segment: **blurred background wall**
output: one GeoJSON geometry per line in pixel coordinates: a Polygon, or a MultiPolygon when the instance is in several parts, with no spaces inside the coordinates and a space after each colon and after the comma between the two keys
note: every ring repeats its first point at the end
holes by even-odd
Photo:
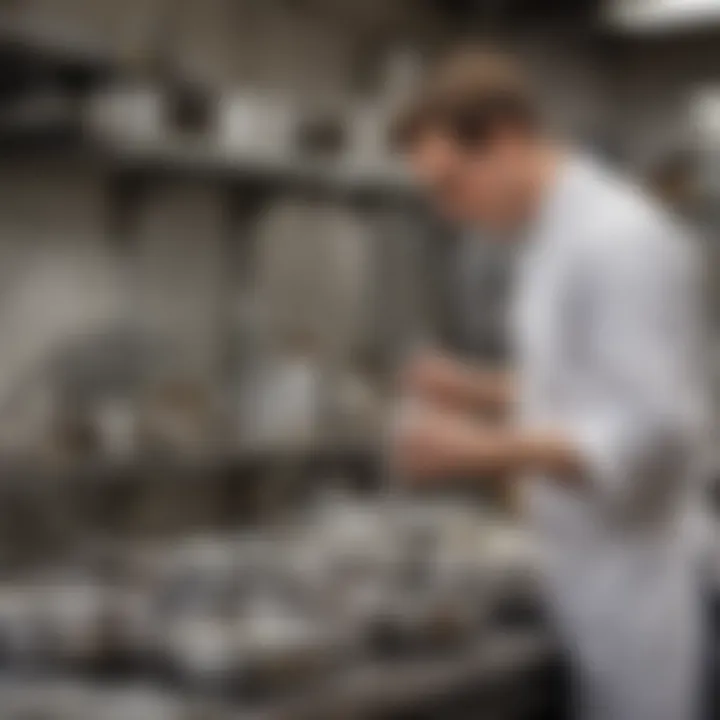
{"type": "Polygon", "coordinates": [[[68,423],[108,427],[141,454],[150,435],[195,433],[233,451],[251,442],[272,395],[263,382],[315,410],[298,425],[314,426],[362,445],[381,432],[393,365],[410,348],[426,342],[452,342],[472,353],[503,354],[503,304],[508,264],[507,251],[459,238],[428,215],[385,143],[386,120],[432,58],[453,45],[480,40],[507,47],[526,59],[554,128],[639,175],[661,156],[694,141],[700,100],[720,75],[714,27],[649,26],[619,17],[618,3],[520,0],[387,1],[364,0],[2,0],[0,9],[0,438],[8,452],[33,458],[68,435],[68,423]],[[175,429],[150,432],[146,426],[166,422],[175,429]]]}

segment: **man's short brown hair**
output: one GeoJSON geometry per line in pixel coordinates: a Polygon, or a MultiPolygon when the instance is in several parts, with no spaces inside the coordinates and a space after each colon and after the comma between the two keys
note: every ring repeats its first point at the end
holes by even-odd
{"type": "Polygon", "coordinates": [[[502,53],[476,48],[454,53],[438,65],[430,75],[419,93],[397,114],[392,125],[390,137],[392,145],[399,150],[407,150],[427,131],[439,131],[448,134],[464,146],[473,147],[484,144],[498,129],[508,127],[531,132],[538,129],[540,121],[538,108],[521,69],[512,58],[502,53]]]}

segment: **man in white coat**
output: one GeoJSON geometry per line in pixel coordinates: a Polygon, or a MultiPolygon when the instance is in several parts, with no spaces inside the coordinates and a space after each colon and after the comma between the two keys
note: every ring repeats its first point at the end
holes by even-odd
{"type": "Polygon", "coordinates": [[[481,225],[499,237],[521,241],[515,295],[509,320],[516,357],[513,371],[471,368],[439,356],[414,361],[406,375],[407,391],[424,400],[415,414],[399,427],[394,443],[395,459],[403,475],[421,484],[464,472],[479,477],[495,473],[518,484],[522,510],[536,536],[546,564],[547,596],[575,666],[577,681],[577,716],[587,720],[688,720],[701,717],[702,617],[694,514],[701,506],[698,473],[705,444],[707,397],[693,243],[674,221],[630,183],[591,160],[558,146],[545,132],[525,82],[510,60],[473,51],[451,58],[430,77],[419,97],[399,117],[393,136],[439,210],[462,225],[481,225]]]}

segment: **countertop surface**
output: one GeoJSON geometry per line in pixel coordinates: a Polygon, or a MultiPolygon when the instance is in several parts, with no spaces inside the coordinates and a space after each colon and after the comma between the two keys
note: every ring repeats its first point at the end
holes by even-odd
{"type": "Polygon", "coordinates": [[[0,705],[13,715],[24,716],[29,713],[50,720],[91,717],[95,720],[116,720],[145,717],[149,720],[182,720],[197,711],[214,720],[319,720],[346,717],[352,707],[352,717],[371,717],[399,711],[411,711],[448,696],[468,690],[491,691],[496,703],[498,696],[519,710],[540,701],[545,688],[532,681],[557,658],[557,647],[549,636],[539,631],[510,632],[502,632],[487,636],[472,650],[460,656],[396,662],[377,662],[358,667],[338,680],[292,700],[249,709],[235,703],[212,701],[174,693],[147,685],[94,684],[82,681],[5,678],[0,681],[0,705]]]}

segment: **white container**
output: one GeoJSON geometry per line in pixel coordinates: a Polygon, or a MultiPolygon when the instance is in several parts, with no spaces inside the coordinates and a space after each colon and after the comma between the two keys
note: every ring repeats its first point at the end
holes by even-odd
{"type": "Polygon", "coordinates": [[[220,99],[218,113],[218,133],[219,141],[224,148],[248,154],[275,155],[281,156],[290,151],[297,114],[288,99],[278,95],[260,94],[240,94],[226,93],[220,99]]]}
{"type": "Polygon", "coordinates": [[[320,421],[320,397],[322,370],[313,357],[293,356],[268,358],[247,390],[241,410],[243,416],[242,429],[245,442],[249,447],[276,448],[287,448],[307,445],[317,439],[320,421]]]}
{"type": "Polygon", "coordinates": [[[164,100],[160,91],[148,85],[119,85],[96,95],[88,101],[86,112],[86,121],[91,133],[104,139],[119,141],[147,142],[161,140],[167,132],[164,121],[164,100]]]}

